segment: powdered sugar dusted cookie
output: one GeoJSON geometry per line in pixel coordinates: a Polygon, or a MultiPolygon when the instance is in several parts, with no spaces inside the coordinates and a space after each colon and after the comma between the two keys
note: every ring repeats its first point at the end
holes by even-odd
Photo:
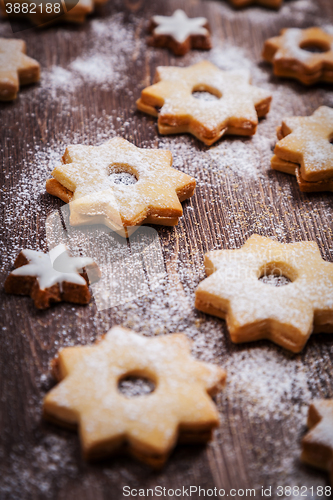
{"type": "Polygon", "coordinates": [[[141,98],[137,102],[138,109],[154,116],[158,117],[158,129],[161,134],[172,134],[189,132],[208,145],[214,144],[223,134],[233,134],[249,136],[255,134],[259,117],[265,116],[269,110],[272,95],[267,91],[251,85],[248,79],[242,74],[222,71],[208,61],[203,61],[194,65],[184,68],[174,67],[158,67],[155,76],[155,84],[144,89],[141,94],[141,98]],[[206,91],[219,98],[213,101],[200,100],[191,95],[196,91],[206,91]]]}
{"type": "Polygon", "coordinates": [[[183,10],[177,9],[172,16],[165,16],[157,15],[153,16],[150,22],[149,31],[153,34],[149,40],[149,44],[158,47],[165,47],[169,48],[177,55],[184,55],[191,49],[211,49],[210,31],[207,19],[203,17],[189,18],[183,10]]]}
{"type": "Polygon", "coordinates": [[[315,111],[312,116],[306,117],[295,117],[287,118],[282,121],[282,125],[278,129],[278,137],[281,140],[275,145],[274,154],[271,163],[273,169],[296,175],[299,186],[302,191],[319,191],[332,190],[333,184],[333,147],[330,141],[333,136],[333,109],[325,106],[322,106],[315,111]]]}
{"type": "Polygon", "coordinates": [[[184,334],[174,334],[152,338],[148,338],[121,327],[113,327],[100,342],[89,346],[70,347],[61,350],[54,364],[55,373],[60,383],[46,395],[44,402],[44,417],[51,421],[65,426],[78,427],[84,458],[89,459],[101,458],[124,448],[133,456],[155,467],[161,467],[174,447],[178,439],[187,442],[205,442],[211,438],[212,431],[219,423],[218,412],[211,398],[223,386],[226,376],[225,371],[214,365],[197,361],[190,355],[190,343],[184,334]],[[119,389],[119,383],[130,375],[150,380],[155,387],[152,393],[127,398],[119,389]]]}
{"type": "Polygon", "coordinates": [[[114,138],[97,147],[79,145],[67,147],[63,159],[64,164],[55,168],[52,173],[54,179],[47,181],[46,188],[48,192],[59,197],[70,204],[70,223],[74,225],[103,223],[124,236],[128,234],[128,229],[146,223],[166,225],[176,225],[182,213],[181,202],[193,195],[195,187],[195,180],[189,176],[171,167],[172,163],[171,151],[154,149],[140,149],[122,138],[114,138]],[[115,183],[111,175],[115,173],[132,174],[137,182],[133,184],[115,183]]]}
{"type": "Polygon", "coordinates": [[[311,85],[320,81],[324,82],[333,83],[333,34],[329,33],[318,27],[314,27],[306,29],[290,28],[282,30],[281,35],[267,40],[264,45],[263,52],[263,58],[267,61],[273,64],[274,74],[279,76],[296,79],[306,85],[311,85]]]}
{"type": "Polygon", "coordinates": [[[231,340],[236,343],[247,342],[262,339],[269,339],[293,352],[300,352],[304,346],[312,332],[333,332],[333,264],[323,260],[316,242],[303,242],[288,244],[282,244],[265,237],[253,234],[241,249],[212,251],[205,255],[205,266],[208,277],[197,287],[195,306],[202,311],[225,319],[230,333],[231,340]],[[270,275],[283,276],[291,281],[284,286],[275,287],[266,284],[259,278],[270,275]]]}
{"type": "Polygon", "coordinates": [[[97,266],[91,258],[78,257],[71,257],[66,249],[65,245],[61,244],[54,248],[47,254],[38,251],[30,250],[22,250],[16,259],[14,264],[16,269],[10,273],[5,282],[5,292],[23,295],[30,295],[34,301],[36,308],[43,309],[49,307],[52,302],[67,301],[82,304],[88,303],[90,299],[90,295],[87,284],[88,280],[87,273],[89,269],[89,276],[92,281],[99,279],[99,270],[97,266]]]}
{"type": "MultiPolygon", "coordinates": [[[[301,460],[304,462],[317,468],[329,471],[332,481],[333,475],[333,399],[322,400],[318,399],[313,401],[309,408],[307,426],[308,424],[309,431],[304,437],[302,441],[302,451],[301,460]]],[[[331,492],[330,493],[326,496],[330,496],[331,492]]]]}
{"type": "Polygon", "coordinates": [[[0,101],[8,101],[16,98],[20,85],[30,84],[38,81],[40,77],[40,66],[38,62],[26,55],[26,44],[23,40],[15,39],[10,39],[0,38],[0,101]]]}

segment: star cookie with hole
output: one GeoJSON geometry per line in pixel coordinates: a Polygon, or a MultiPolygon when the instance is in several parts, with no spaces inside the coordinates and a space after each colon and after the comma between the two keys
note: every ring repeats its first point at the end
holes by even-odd
{"type": "Polygon", "coordinates": [[[333,146],[331,142],[333,135],[333,108],[322,106],[317,109],[310,117],[293,117],[287,118],[282,121],[282,125],[278,128],[277,133],[279,140],[274,149],[274,155],[271,161],[271,165],[273,169],[295,175],[301,191],[309,192],[318,191],[333,191],[333,146]]]}
{"type": "Polygon", "coordinates": [[[195,306],[201,311],[225,319],[233,342],[238,343],[268,339],[295,353],[302,350],[312,332],[333,332],[333,263],[323,261],[316,242],[303,242],[283,244],[258,235],[252,235],[241,249],[212,251],[205,255],[205,266],[208,277],[197,287],[195,306]],[[265,283],[260,278],[274,275],[285,278],[288,284],[276,287],[265,283]]]}
{"type": "Polygon", "coordinates": [[[150,22],[149,31],[153,34],[147,43],[156,47],[166,47],[173,51],[174,55],[183,56],[192,49],[203,49],[207,50],[211,49],[210,30],[207,19],[203,17],[189,18],[183,10],[177,9],[172,16],[165,16],[157,15],[153,16],[150,22]]]}
{"type": "Polygon", "coordinates": [[[233,5],[238,8],[245,7],[252,5],[257,5],[272,8],[279,8],[282,4],[282,0],[230,0],[233,5]]]}
{"type": "Polygon", "coordinates": [[[89,346],[68,347],[61,350],[54,364],[54,372],[60,383],[45,396],[44,403],[44,417],[53,422],[67,427],[78,428],[83,454],[86,459],[99,459],[118,451],[126,451],[136,458],[157,468],[163,465],[177,442],[202,443],[211,439],[213,429],[219,425],[219,415],[211,397],[221,389],[226,377],[225,371],[217,366],[196,360],[190,355],[190,342],[184,334],[173,334],[151,338],[143,336],[121,327],[113,327],[99,342],[89,346]],[[120,382],[128,376],[140,377],[152,381],[155,387],[153,392],[133,397],[126,397],[119,389],[120,382]]]}
{"type": "Polygon", "coordinates": [[[328,471],[330,473],[331,481],[332,483],[333,475],[333,400],[331,399],[324,400],[324,399],[313,400],[309,408],[307,424],[309,431],[302,440],[302,449],[301,460],[305,463],[317,468],[328,471]]]}
{"type": "Polygon", "coordinates": [[[333,83],[333,35],[317,27],[305,29],[291,28],[282,30],[281,35],[269,39],[265,42],[262,55],[264,60],[273,64],[274,74],[283,77],[296,79],[305,85],[312,85],[319,82],[333,83]]]}
{"type": "Polygon", "coordinates": [[[158,118],[158,130],[162,134],[190,133],[209,146],[225,134],[232,134],[248,136],[255,134],[259,117],[265,116],[269,111],[271,96],[269,92],[249,84],[249,79],[242,74],[223,71],[207,61],[203,61],[194,65],[184,68],[178,67],[158,67],[155,76],[155,84],[144,89],[137,103],[138,109],[158,118]],[[214,95],[219,99],[211,101],[196,99],[192,94],[197,91],[205,91],[214,95]]]}
{"type": "Polygon", "coordinates": [[[53,303],[64,301],[81,304],[87,304],[91,298],[87,283],[97,281],[100,276],[99,268],[94,262],[92,258],[82,257],[73,257],[69,255],[65,245],[59,244],[47,254],[39,251],[29,250],[22,250],[16,259],[14,265],[16,269],[9,274],[5,282],[4,288],[6,293],[25,295],[29,295],[34,301],[35,306],[39,309],[44,309],[49,307],[53,303]]]}
{"type": "Polygon", "coordinates": [[[124,236],[128,236],[130,230],[142,224],[148,223],[166,225],[176,225],[183,212],[181,202],[193,195],[195,187],[195,180],[189,176],[171,167],[172,163],[171,151],[155,149],[141,149],[121,138],[114,138],[97,147],[80,145],[71,146],[67,147],[63,159],[63,164],[55,168],[52,173],[54,179],[49,179],[46,184],[46,191],[70,203],[70,224],[74,226],[85,224],[105,224],[113,230],[124,236]],[[137,182],[133,184],[115,183],[114,175],[118,173],[131,174],[137,182]]]}
{"type": "Polygon", "coordinates": [[[40,79],[40,66],[38,62],[26,55],[26,44],[23,40],[15,39],[8,39],[0,38],[0,101],[7,101],[14,100],[17,96],[20,85],[24,85],[36,82],[40,79]]]}

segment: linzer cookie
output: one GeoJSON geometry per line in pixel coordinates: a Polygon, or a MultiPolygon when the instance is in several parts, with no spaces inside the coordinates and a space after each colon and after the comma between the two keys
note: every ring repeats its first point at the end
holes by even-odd
{"type": "Polygon", "coordinates": [[[271,8],[279,8],[282,4],[282,0],[230,0],[233,5],[238,8],[245,7],[252,5],[258,5],[271,8]]]}
{"type": "Polygon", "coordinates": [[[158,47],[166,47],[173,51],[175,55],[181,56],[185,54],[191,49],[205,49],[207,50],[211,48],[210,29],[207,19],[203,17],[189,18],[183,10],[177,9],[172,16],[165,16],[157,15],[153,16],[150,22],[149,30],[152,34],[148,41],[149,44],[158,47]]]}
{"type": "Polygon", "coordinates": [[[264,45],[262,57],[268,62],[273,63],[274,74],[278,76],[296,79],[306,85],[311,85],[320,81],[322,82],[333,83],[333,35],[317,27],[305,29],[291,28],[282,30],[281,35],[267,40],[264,45]]]}
{"type": "Polygon", "coordinates": [[[114,138],[97,147],[80,145],[68,146],[63,157],[63,164],[55,168],[52,173],[53,179],[47,180],[46,189],[50,194],[57,196],[66,202],[70,202],[70,224],[74,226],[85,224],[98,224],[102,223],[126,237],[129,229],[147,223],[166,225],[176,225],[183,212],[181,202],[192,196],[195,188],[195,180],[189,176],[171,167],[172,163],[171,151],[154,149],[141,149],[121,138],[114,138]],[[116,183],[113,175],[119,173],[132,174],[135,184],[116,183]]]}
{"type": "Polygon", "coordinates": [[[71,428],[78,428],[84,457],[88,459],[99,459],[119,451],[124,451],[156,468],[162,467],[178,440],[191,443],[206,442],[211,438],[213,429],[219,424],[219,415],[211,397],[221,389],[226,377],[225,371],[217,366],[195,360],[190,353],[190,344],[185,334],[174,334],[151,338],[145,337],[121,327],[114,327],[103,337],[101,341],[90,346],[69,347],[61,350],[53,364],[55,374],[60,383],[45,396],[44,403],[44,417],[52,422],[71,428]],[[155,388],[151,393],[128,397],[119,390],[120,382],[130,376],[138,377],[151,382],[155,388]]]}
{"type": "Polygon", "coordinates": [[[195,306],[202,311],[225,319],[232,342],[239,343],[263,339],[268,339],[293,352],[300,352],[306,343],[312,332],[333,332],[333,263],[323,261],[316,242],[303,242],[288,244],[281,244],[268,238],[253,234],[241,249],[212,251],[205,255],[205,266],[208,277],[197,287],[195,306]],[[284,278],[284,286],[271,286],[259,278],[267,276],[284,278]]]}
{"type": "Polygon", "coordinates": [[[23,40],[15,39],[8,39],[0,38],[0,101],[7,101],[15,99],[20,86],[36,82],[40,79],[40,66],[38,62],[26,55],[26,44],[23,40]]]}
{"type": "Polygon", "coordinates": [[[225,134],[234,134],[248,136],[255,134],[259,117],[265,116],[269,111],[271,96],[269,92],[254,86],[250,85],[248,78],[240,74],[222,71],[208,61],[203,61],[194,65],[184,68],[176,67],[158,67],[155,76],[155,84],[144,89],[137,103],[138,109],[151,115],[158,117],[158,130],[162,134],[190,133],[209,146],[225,134]],[[192,94],[197,91],[206,91],[219,98],[213,101],[197,99],[192,94]]]}
{"type": "Polygon", "coordinates": [[[22,250],[16,259],[14,265],[16,269],[10,273],[5,282],[5,292],[22,295],[30,295],[38,309],[44,309],[49,307],[54,302],[66,301],[81,304],[87,304],[91,298],[87,283],[88,283],[88,275],[91,282],[99,279],[99,271],[98,267],[91,258],[73,257],[69,255],[65,245],[61,244],[54,248],[47,254],[38,251],[30,250],[22,250]]]}
{"type": "MultiPolygon", "coordinates": [[[[330,473],[331,483],[333,479],[333,399],[322,400],[318,399],[313,401],[309,408],[307,426],[308,424],[309,431],[304,437],[302,441],[302,449],[301,460],[306,463],[317,468],[325,470],[330,473]]],[[[327,496],[331,495],[330,488],[327,496]]]]}
{"type": "Polygon", "coordinates": [[[33,24],[40,25],[51,22],[62,21],[77,23],[83,23],[88,15],[92,13],[97,8],[104,4],[108,0],[59,0],[58,2],[40,3],[35,4],[21,0],[0,0],[0,6],[4,15],[8,15],[10,19],[21,18],[28,18],[33,24]]]}
{"type": "Polygon", "coordinates": [[[311,117],[293,117],[284,119],[277,132],[279,140],[274,149],[275,154],[270,162],[273,169],[295,175],[301,191],[309,192],[316,191],[333,191],[333,147],[330,141],[333,136],[333,109],[325,106],[322,106],[315,111],[311,117]]]}

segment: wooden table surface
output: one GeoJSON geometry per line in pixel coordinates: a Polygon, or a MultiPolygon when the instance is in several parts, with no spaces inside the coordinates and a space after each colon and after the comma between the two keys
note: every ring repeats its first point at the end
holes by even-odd
{"type": "MultiPolygon", "coordinates": [[[[276,139],[275,130],[284,116],[312,114],[319,105],[333,106],[333,87],[320,85],[307,89],[296,82],[274,78],[271,67],[260,60],[263,41],[288,26],[304,27],[333,23],[333,0],[286,0],[279,12],[256,7],[236,11],[224,0],[163,0],[110,0],[106,6],[81,26],[65,25],[22,31],[13,36],[27,40],[28,54],[40,61],[42,72],[41,84],[23,88],[15,102],[0,104],[1,158],[4,190],[2,200],[1,259],[0,417],[0,499],[114,500],[124,498],[122,488],[186,487],[224,488],[227,495],[231,489],[256,488],[256,497],[261,497],[261,487],[272,487],[272,498],[299,498],[295,495],[278,497],[276,486],[315,486],[315,495],[307,489],[307,498],[318,498],[316,487],[328,484],[327,475],[300,464],[300,440],[305,431],[307,408],[312,397],[333,397],[332,371],[333,340],[331,335],[313,335],[300,355],[292,355],[267,341],[235,346],[231,343],[224,321],[194,311],[194,290],[204,277],[203,256],[207,250],[223,248],[239,248],[253,232],[272,237],[281,242],[312,240],[317,242],[324,258],[333,262],[332,213],[332,193],[301,194],[293,176],[271,171],[269,162],[276,139]],[[172,150],[175,167],[196,177],[198,187],[192,199],[184,203],[184,214],[176,228],[157,228],[168,279],[156,289],[134,300],[99,311],[94,300],[86,308],[63,303],[42,312],[35,309],[30,298],[4,295],[3,284],[17,254],[23,248],[47,250],[46,217],[64,205],[45,192],[45,181],[70,143],[99,144],[117,134],[142,147],[160,147],[172,150]],[[127,457],[114,457],[100,463],[88,464],[81,459],[78,435],[41,421],[41,405],[44,394],[54,385],[48,364],[61,346],[89,343],[118,323],[147,335],[183,331],[193,339],[193,352],[198,357],[226,367],[229,379],[226,388],[216,399],[222,423],[209,446],[178,446],[161,472],[155,472],[127,457]],[[187,65],[206,57],[223,69],[250,71],[253,83],[273,92],[271,113],[260,124],[254,138],[223,138],[210,149],[190,136],[159,136],[155,119],[136,112],[135,103],[143,87],[150,83],[157,65],[187,65]],[[166,50],[149,48],[145,42],[147,21],[154,13],[171,14],[176,7],[181,7],[191,16],[206,15],[212,28],[214,49],[208,53],[195,51],[177,59],[166,50]]],[[[107,239],[93,245],[92,253],[100,261],[110,250],[107,239]]],[[[8,21],[1,20],[0,36],[13,37],[8,21]]]]}

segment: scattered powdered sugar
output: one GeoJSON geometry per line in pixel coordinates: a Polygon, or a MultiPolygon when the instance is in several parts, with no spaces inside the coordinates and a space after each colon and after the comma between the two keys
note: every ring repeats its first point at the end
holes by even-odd
{"type": "MultiPolygon", "coordinates": [[[[24,167],[14,181],[13,186],[2,193],[1,203],[4,208],[3,224],[2,231],[4,235],[11,227],[13,220],[18,220],[25,224],[27,220],[32,221],[36,224],[36,218],[40,219],[39,232],[39,243],[37,248],[33,248],[30,243],[29,248],[47,251],[47,242],[44,238],[45,231],[44,222],[50,210],[52,199],[48,194],[45,200],[45,182],[51,175],[53,168],[61,164],[61,158],[69,144],[91,144],[89,126],[93,128],[97,145],[115,136],[115,131],[113,123],[114,117],[104,114],[98,118],[92,115],[89,119],[89,124],[85,122],[87,135],[82,135],[76,131],[69,137],[66,132],[54,138],[42,149],[39,144],[26,146],[26,156],[23,161],[24,167]]],[[[1,270],[8,269],[23,246],[21,232],[17,230],[16,234],[10,233],[10,245],[5,245],[6,237],[0,238],[1,258],[1,270]]],[[[34,234],[34,226],[31,227],[32,234],[34,234]]]]}
{"type": "Polygon", "coordinates": [[[109,18],[92,20],[89,29],[89,48],[82,52],[85,54],[74,59],[65,68],[55,65],[42,73],[41,86],[54,97],[59,93],[74,93],[77,87],[84,85],[98,85],[98,90],[118,90],[126,86],[128,82],[128,74],[127,70],[129,63],[133,61],[138,53],[143,42],[140,38],[135,38],[136,20],[125,25],[123,21],[123,14],[117,14],[109,18]]]}
{"type": "Polygon", "coordinates": [[[74,73],[82,77],[82,84],[84,83],[99,84],[101,90],[107,90],[110,86],[115,84],[118,86],[126,85],[126,79],[122,75],[123,68],[121,68],[121,64],[115,62],[110,55],[105,55],[99,54],[97,55],[93,55],[83,58],[79,57],[72,62],[69,67],[74,73]]]}
{"type": "MultiPolygon", "coordinates": [[[[207,56],[208,60],[224,71],[231,71],[243,74],[245,78],[250,78],[257,84],[267,80],[267,77],[264,71],[253,61],[249,51],[245,48],[231,45],[227,42],[221,43],[221,40],[215,40],[214,46],[207,56]]],[[[200,58],[197,54],[195,59],[200,60],[200,58]]]]}
{"type": "Polygon", "coordinates": [[[268,347],[255,347],[233,353],[225,361],[224,366],[228,374],[228,382],[226,388],[226,397],[233,406],[240,406],[253,418],[266,420],[271,419],[297,418],[302,424],[305,420],[309,402],[312,397],[308,387],[306,370],[300,357],[293,358],[284,352],[275,351],[268,347]]]}
{"type": "Polygon", "coordinates": [[[56,95],[54,91],[57,89],[61,89],[63,92],[67,92],[74,91],[78,83],[73,74],[69,71],[59,66],[52,66],[50,70],[42,73],[41,78],[42,83],[42,87],[49,89],[53,91],[54,98],[56,95]]]}
{"type": "Polygon", "coordinates": [[[229,169],[239,176],[256,177],[259,175],[259,170],[261,162],[261,148],[256,148],[254,143],[257,142],[262,143],[262,137],[259,140],[255,139],[250,143],[250,141],[245,139],[239,139],[229,140],[220,143],[216,146],[211,148],[208,153],[213,160],[212,171],[221,174],[229,169]]]}

